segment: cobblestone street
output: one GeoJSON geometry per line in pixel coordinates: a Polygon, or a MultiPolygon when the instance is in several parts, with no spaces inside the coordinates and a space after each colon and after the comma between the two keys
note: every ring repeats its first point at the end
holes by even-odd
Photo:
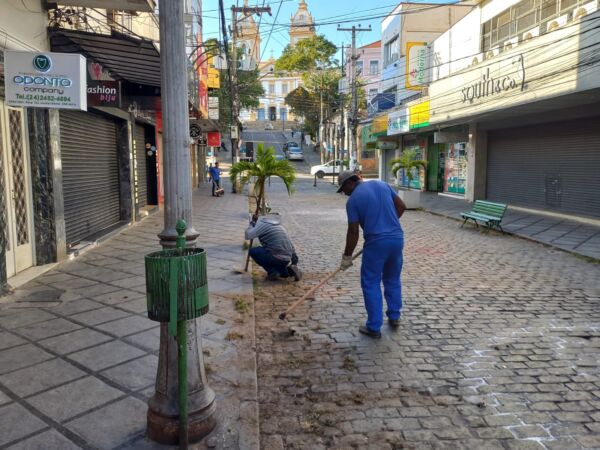
{"type": "Polygon", "coordinates": [[[566,253],[513,237],[458,227],[458,222],[419,211],[408,211],[402,219],[405,235],[405,265],[402,279],[405,304],[400,327],[395,333],[385,325],[381,341],[358,335],[358,327],[365,318],[359,276],[359,264],[335,278],[290,317],[287,325],[276,316],[338,265],[345,241],[345,200],[330,183],[320,182],[316,189],[307,179],[299,181],[296,192],[289,200],[281,185],[273,184],[269,200],[274,210],[280,212],[295,244],[305,276],[301,283],[264,281],[264,273],[255,270],[255,294],[261,439],[261,447],[268,450],[300,448],[423,449],[435,448],[504,449],[559,449],[600,448],[600,267],[566,253]],[[291,337],[290,326],[297,332],[291,337]]]}

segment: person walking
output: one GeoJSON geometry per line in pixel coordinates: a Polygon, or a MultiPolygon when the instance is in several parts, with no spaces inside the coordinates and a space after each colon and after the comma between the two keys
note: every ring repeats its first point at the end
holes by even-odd
{"type": "Polygon", "coordinates": [[[379,181],[364,181],[353,171],[348,170],[341,173],[338,178],[338,193],[342,192],[349,197],[346,205],[348,224],[345,249],[342,258],[340,269],[345,270],[352,266],[352,255],[357,245],[359,237],[359,226],[363,231],[364,243],[361,268],[361,284],[367,316],[366,324],[359,327],[359,332],[372,338],[381,338],[381,328],[383,324],[383,303],[381,284],[383,280],[385,298],[387,305],[386,313],[390,327],[396,329],[399,325],[402,305],[401,276],[403,260],[404,235],[399,219],[406,210],[406,206],[393,189],[386,183],[379,181]]]}
{"type": "Polygon", "coordinates": [[[250,240],[258,238],[260,242],[261,246],[253,247],[249,249],[249,254],[251,258],[267,272],[267,279],[273,281],[283,278],[293,277],[298,282],[302,277],[302,272],[297,266],[299,260],[297,256],[293,245],[286,230],[281,223],[280,217],[274,213],[270,215],[260,217],[253,215],[250,224],[245,233],[245,239],[250,240]]]}
{"type": "Polygon", "coordinates": [[[221,189],[220,182],[220,178],[221,172],[219,168],[219,163],[217,162],[216,161],[215,165],[210,167],[209,170],[210,178],[212,181],[212,196],[217,196],[216,191],[221,189]]]}

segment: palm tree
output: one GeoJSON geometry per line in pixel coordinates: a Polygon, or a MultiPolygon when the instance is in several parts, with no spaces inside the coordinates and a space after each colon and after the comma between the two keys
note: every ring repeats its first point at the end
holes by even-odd
{"type": "Polygon", "coordinates": [[[266,208],[265,187],[266,181],[272,176],[279,177],[285,184],[288,194],[291,195],[293,191],[292,185],[296,178],[295,169],[288,160],[277,160],[275,157],[275,150],[271,147],[265,148],[263,144],[259,144],[257,150],[254,162],[242,161],[233,165],[230,171],[230,179],[233,184],[239,176],[242,186],[248,184],[252,178],[256,178],[254,189],[254,193],[257,194],[257,201],[256,216],[261,212],[264,214],[266,208]]]}
{"type": "Polygon", "coordinates": [[[405,150],[399,158],[395,159],[390,162],[392,173],[396,174],[399,170],[403,169],[406,171],[406,175],[408,179],[408,188],[409,190],[414,177],[413,173],[413,169],[427,168],[427,161],[423,160],[419,160],[415,159],[416,155],[416,151],[412,150],[405,150]]]}

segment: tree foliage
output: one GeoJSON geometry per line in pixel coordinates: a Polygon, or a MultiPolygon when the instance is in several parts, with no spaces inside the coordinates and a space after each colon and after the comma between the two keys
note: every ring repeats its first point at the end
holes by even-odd
{"type": "Polygon", "coordinates": [[[340,69],[318,70],[305,74],[304,79],[304,85],[296,89],[288,94],[285,99],[285,103],[289,106],[293,114],[304,118],[305,128],[310,134],[316,134],[319,125],[321,105],[321,95],[322,93],[323,111],[323,120],[326,121],[339,111],[341,102],[339,91],[339,81],[341,77],[340,69]]]}
{"type": "Polygon", "coordinates": [[[410,191],[410,186],[415,176],[421,168],[426,168],[428,162],[424,160],[416,160],[416,151],[412,150],[407,150],[402,153],[400,157],[391,161],[390,163],[391,167],[391,171],[395,174],[402,169],[404,169],[408,180],[408,188],[410,191]]]}
{"type": "Polygon", "coordinates": [[[319,67],[329,67],[337,63],[333,58],[337,51],[337,46],[322,35],[318,35],[313,37],[301,40],[294,46],[290,45],[286,46],[280,58],[276,61],[275,70],[280,71],[300,72],[313,70],[319,67]]]}
{"type": "MultiPolygon", "coordinates": [[[[259,106],[259,98],[264,96],[265,92],[259,77],[260,75],[258,70],[247,71],[238,69],[237,74],[238,79],[237,84],[238,96],[241,109],[251,109],[259,106]]],[[[229,69],[220,70],[221,84],[221,88],[218,90],[220,122],[224,127],[232,123],[231,112],[232,98],[229,83],[229,69]]],[[[238,58],[242,54],[241,49],[238,49],[238,58]]]]}
{"type": "Polygon", "coordinates": [[[277,160],[275,157],[275,150],[271,147],[266,148],[261,142],[258,146],[254,161],[242,161],[233,165],[230,171],[230,178],[233,184],[238,177],[242,185],[248,184],[251,179],[255,178],[254,193],[257,197],[257,206],[256,215],[260,212],[264,213],[266,200],[265,191],[265,185],[268,179],[273,176],[281,179],[286,187],[287,191],[290,196],[293,192],[293,186],[296,176],[295,170],[292,164],[287,160],[277,160]]]}

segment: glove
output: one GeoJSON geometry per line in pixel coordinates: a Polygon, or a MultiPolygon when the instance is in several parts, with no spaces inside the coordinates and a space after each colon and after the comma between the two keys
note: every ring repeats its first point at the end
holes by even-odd
{"type": "Polygon", "coordinates": [[[340,266],[340,269],[344,271],[351,267],[353,264],[352,260],[353,260],[352,256],[343,255],[342,258],[340,266]]]}

